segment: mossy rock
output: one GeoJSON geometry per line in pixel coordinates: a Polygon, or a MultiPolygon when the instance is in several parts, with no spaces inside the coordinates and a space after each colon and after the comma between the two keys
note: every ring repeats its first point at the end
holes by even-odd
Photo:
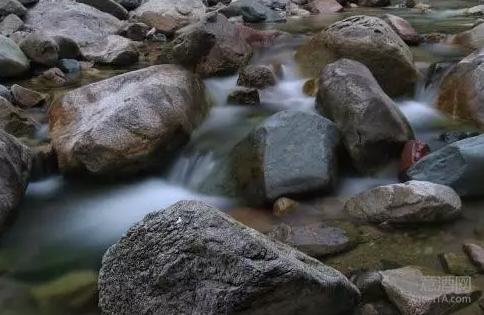
{"type": "Polygon", "coordinates": [[[319,81],[320,80],[316,78],[315,80],[314,78],[306,81],[303,86],[303,93],[308,96],[316,96],[318,89],[319,81]]]}
{"type": "Polygon", "coordinates": [[[470,276],[474,275],[478,273],[478,269],[471,262],[466,255],[462,254],[448,253],[439,255],[439,258],[445,271],[450,274],[457,276],[470,276]]]}
{"type": "Polygon", "coordinates": [[[98,276],[96,272],[89,270],[82,271],[74,271],[52,281],[33,287],[31,291],[34,298],[41,308],[63,308],[73,310],[82,310],[95,309],[97,304],[97,284],[98,276]]]}

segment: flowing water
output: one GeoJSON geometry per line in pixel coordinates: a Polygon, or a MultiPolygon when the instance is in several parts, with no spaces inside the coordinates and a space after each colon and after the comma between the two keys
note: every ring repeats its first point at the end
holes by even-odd
{"type": "MultiPolygon", "coordinates": [[[[6,273],[15,277],[33,283],[51,279],[73,269],[99,269],[102,253],[134,223],[143,218],[147,213],[161,209],[183,199],[198,199],[214,205],[247,224],[264,231],[282,220],[272,216],[270,211],[248,209],[222,196],[208,196],[198,192],[199,185],[227,152],[264,118],[280,110],[297,108],[306,111],[314,111],[315,98],[306,96],[301,90],[305,79],[298,75],[292,56],[295,48],[311,34],[336,21],[352,14],[372,14],[393,13],[406,18],[421,32],[456,32],[470,27],[476,19],[459,16],[458,9],[478,4],[465,1],[434,1],[435,11],[428,15],[417,11],[398,9],[384,9],[350,10],[343,14],[291,20],[284,24],[266,25],[267,28],[278,28],[295,34],[279,42],[269,49],[258,51],[254,59],[255,63],[282,63],[283,77],[276,86],[261,91],[261,106],[255,107],[232,106],[226,103],[227,94],[236,86],[236,76],[208,79],[205,83],[215,105],[206,120],[193,134],[191,140],[167,172],[124,182],[105,184],[69,182],[60,176],[55,176],[30,183],[15,223],[1,239],[0,258],[7,257],[6,273]]],[[[368,227],[363,234],[371,239],[348,253],[327,259],[326,262],[346,272],[356,268],[379,268],[389,263],[418,263],[439,269],[437,253],[459,250],[462,240],[469,238],[481,238],[473,231],[484,222],[484,216],[480,213],[483,203],[479,201],[465,202],[464,218],[454,223],[437,227],[416,228],[409,230],[384,232],[368,227]]],[[[318,198],[304,203],[299,214],[284,220],[294,224],[308,223],[322,220],[335,221],[347,221],[341,210],[344,203],[350,196],[378,185],[397,182],[395,165],[374,177],[344,176],[332,196],[318,198]]],[[[438,141],[438,134],[454,126],[432,107],[433,92],[419,86],[413,98],[395,100],[415,130],[417,138],[428,142],[434,150],[444,145],[438,141]]],[[[441,45],[425,45],[414,49],[416,63],[424,64],[461,57],[463,52],[441,45]]],[[[54,98],[75,87],[129,70],[116,71],[101,68],[95,75],[86,76],[68,88],[48,89],[33,81],[23,82],[36,89],[47,92],[54,98]]],[[[45,128],[42,137],[49,131],[45,128]]]]}

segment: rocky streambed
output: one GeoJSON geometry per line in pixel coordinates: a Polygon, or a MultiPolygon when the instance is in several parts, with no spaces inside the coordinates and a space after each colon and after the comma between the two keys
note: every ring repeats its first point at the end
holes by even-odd
{"type": "Polygon", "coordinates": [[[484,7],[471,1],[352,1],[320,0],[307,1],[261,0],[213,1],[118,0],[0,0],[0,314],[248,314],[405,314],[483,314],[481,295],[484,284],[483,160],[484,156],[481,74],[484,7]]]}

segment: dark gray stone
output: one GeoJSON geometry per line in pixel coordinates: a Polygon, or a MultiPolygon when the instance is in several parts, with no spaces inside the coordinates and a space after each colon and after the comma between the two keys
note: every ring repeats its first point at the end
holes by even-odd
{"type": "Polygon", "coordinates": [[[383,7],[388,6],[391,4],[390,0],[359,0],[358,3],[359,6],[370,7],[383,7]]]}
{"type": "Polygon", "coordinates": [[[367,302],[376,301],[387,297],[381,284],[382,278],[379,272],[375,271],[367,271],[369,272],[364,272],[356,276],[353,282],[356,285],[360,292],[362,297],[362,301],[367,302]]]}
{"type": "Polygon", "coordinates": [[[359,309],[356,315],[401,315],[397,308],[391,303],[385,300],[381,300],[375,302],[363,304],[359,309]]]}
{"type": "Polygon", "coordinates": [[[72,76],[76,76],[80,75],[81,69],[80,63],[77,60],[73,59],[62,59],[57,62],[57,67],[63,72],[72,76]]]}
{"type": "Polygon", "coordinates": [[[80,49],[78,45],[75,41],[70,38],[63,36],[54,36],[53,39],[55,41],[59,48],[58,55],[59,59],[76,59],[80,57],[81,53],[80,49]]]}
{"type": "Polygon", "coordinates": [[[29,35],[21,42],[20,47],[25,54],[28,58],[36,63],[49,67],[54,66],[59,57],[59,47],[55,41],[50,37],[38,32],[29,35]]]}
{"type": "Polygon", "coordinates": [[[105,315],[135,315],[142,309],[144,315],[185,315],[192,314],[215,315],[240,315],[244,314],[259,315],[275,314],[282,315],[318,315],[349,314],[359,301],[359,292],[341,273],[280,242],[275,242],[262,234],[239,223],[225,214],[200,202],[182,201],[166,209],[150,214],[128,231],[126,235],[107,251],[103,258],[99,279],[100,299],[99,305],[105,315]]]}
{"type": "Polygon", "coordinates": [[[0,85],[0,97],[2,97],[9,101],[9,102],[13,102],[13,97],[11,93],[8,88],[2,85],[0,85]]]}
{"type": "Polygon", "coordinates": [[[131,10],[133,10],[137,8],[141,5],[142,0],[114,0],[126,9],[130,11],[131,10]]]}
{"type": "Polygon", "coordinates": [[[219,12],[229,18],[236,16],[242,16],[244,22],[248,23],[269,22],[280,22],[286,19],[278,12],[266,6],[259,1],[255,0],[239,0],[233,2],[226,7],[219,10],[219,12]]]}
{"type": "Polygon", "coordinates": [[[9,133],[17,137],[33,137],[38,129],[40,128],[40,125],[36,122],[23,113],[19,108],[12,105],[6,98],[0,97],[0,128],[9,133]]]}
{"type": "Polygon", "coordinates": [[[29,70],[30,66],[30,62],[29,61],[17,44],[10,39],[1,35],[0,36],[0,78],[6,78],[13,77],[21,75],[25,73],[29,70]]]}
{"type": "Polygon", "coordinates": [[[228,96],[227,101],[229,104],[246,105],[258,105],[260,104],[260,100],[259,93],[257,89],[244,88],[242,89],[238,89],[234,91],[231,92],[228,96]]]}
{"type": "Polygon", "coordinates": [[[411,179],[415,180],[428,181],[452,187],[460,196],[480,196],[484,195],[484,182],[481,175],[484,174],[484,135],[465,139],[451,144],[441,149],[430,154],[417,162],[408,169],[407,174],[411,179]]]}
{"type": "Polygon", "coordinates": [[[276,85],[277,80],[276,76],[270,67],[261,65],[249,65],[241,70],[238,78],[237,85],[255,88],[262,89],[267,87],[276,85]]]}
{"type": "Polygon", "coordinates": [[[18,16],[24,16],[27,11],[27,10],[19,1],[15,0],[3,0],[1,1],[0,2],[0,18],[3,17],[7,16],[10,14],[14,14],[18,16]]]}
{"type": "Polygon", "coordinates": [[[76,0],[76,1],[93,7],[103,12],[109,13],[110,14],[121,20],[126,20],[129,18],[129,14],[127,10],[121,5],[112,0],[76,0]]]}

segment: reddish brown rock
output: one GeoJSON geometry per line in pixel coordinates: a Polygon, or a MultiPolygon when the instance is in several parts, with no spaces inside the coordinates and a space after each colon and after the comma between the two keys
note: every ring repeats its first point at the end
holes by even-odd
{"type": "Polygon", "coordinates": [[[253,28],[246,26],[242,24],[237,24],[237,28],[240,35],[249,45],[254,46],[267,47],[272,45],[278,36],[279,37],[282,33],[280,30],[268,31],[257,30],[253,28]]]}
{"type": "Polygon", "coordinates": [[[340,12],[343,11],[343,6],[338,2],[334,0],[314,0],[307,4],[308,5],[303,6],[304,9],[309,11],[310,12],[315,14],[330,13],[340,12]]]}
{"type": "Polygon", "coordinates": [[[417,32],[408,21],[400,17],[390,14],[386,14],[383,18],[394,30],[402,39],[403,41],[409,45],[417,45],[421,42],[417,32]]]}
{"type": "Polygon", "coordinates": [[[411,167],[415,163],[430,153],[430,149],[428,145],[423,142],[419,140],[409,140],[405,145],[402,152],[401,156],[399,169],[400,175],[400,179],[405,182],[406,178],[405,171],[411,167]]]}

